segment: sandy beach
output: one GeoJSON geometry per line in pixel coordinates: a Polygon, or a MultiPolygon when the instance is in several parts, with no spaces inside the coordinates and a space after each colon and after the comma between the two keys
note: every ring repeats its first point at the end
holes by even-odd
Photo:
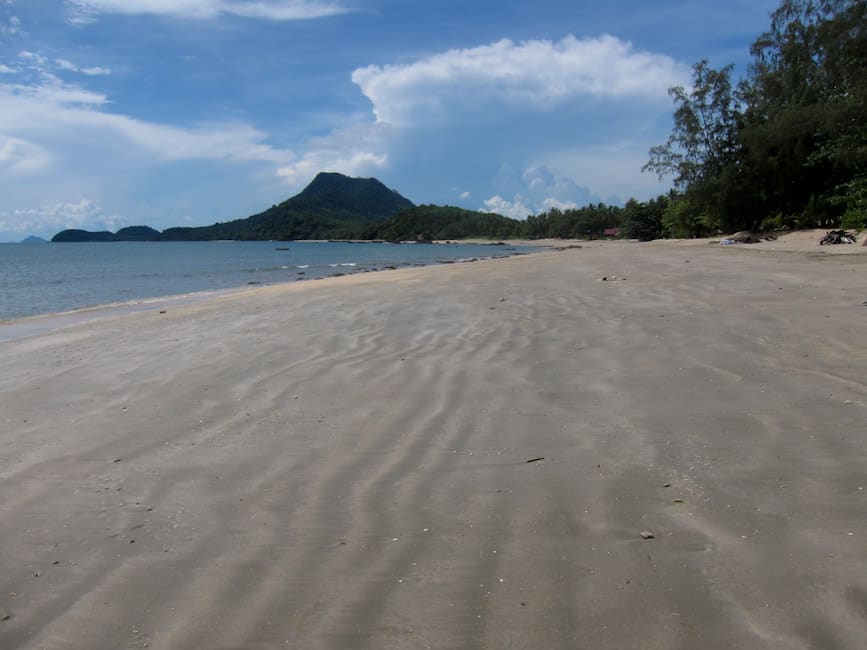
{"type": "Polygon", "coordinates": [[[787,241],[721,248],[704,242],[604,243],[507,259],[376,273],[248,290],[200,302],[100,318],[0,344],[0,649],[106,649],[425,648],[862,649],[867,639],[867,247],[798,245],[787,241]]]}

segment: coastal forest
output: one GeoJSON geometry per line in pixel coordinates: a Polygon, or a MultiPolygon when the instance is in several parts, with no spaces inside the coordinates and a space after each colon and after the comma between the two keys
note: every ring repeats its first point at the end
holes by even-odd
{"type": "Polygon", "coordinates": [[[254,216],[204,227],[170,228],[161,232],[140,225],[113,233],[66,230],[51,241],[368,239],[425,241],[434,239],[489,238],[592,238],[615,235],[646,240],[664,237],[697,237],[738,231],[837,226],[860,229],[867,226],[867,0],[783,0],[770,17],[770,27],[751,44],[752,61],[741,79],[735,79],[733,65],[713,69],[705,59],[693,65],[691,86],[669,88],[674,107],[672,131],[667,141],[651,148],[644,171],[672,181],[674,189],[649,201],[628,200],[623,207],[599,204],[567,209],[554,209],[519,220],[450,206],[416,206],[375,179],[352,179],[336,173],[322,173],[299,194],[254,216]]]}
{"type": "Polygon", "coordinates": [[[645,203],[630,199],[623,208],[601,205],[561,211],[553,210],[526,219],[527,237],[576,237],[601,235],[606,229],[620,228],[623,235],[644,240],[665,237],[696,237],[740,231],[835,226],[860,229],[867,227],[867,6],[864,0],[784,0],[771,15],[770,27],[751,46],[752,61],[743,79],[734,80],[732,64],[716,69],[703,60],[693,66],[691,88],[675,87],[668,90],[674,104],[673,129],[667,141],[652,148],[643,170],[673,180],[673,190],[645,203]]]}

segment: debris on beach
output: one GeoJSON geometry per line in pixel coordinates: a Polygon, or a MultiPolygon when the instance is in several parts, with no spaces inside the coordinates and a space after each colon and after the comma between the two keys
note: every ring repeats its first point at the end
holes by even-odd
{"type": "Polygon", "coordinates": [[[856,240],[856,236],[855,234],[845,230],[834,230],[832,231],[828,231],[822,238],[818,244],[823,245],[854,244],[856,240]]]}
{"type": "Polygon", "coordinates": [[[625,281],[626,279],[625,277],[609,276],[603,276],[600,281],[625,281]]]}
{"type": "Polygon", "coordinates": [[[546,458],[542,457],[535,457],[537,458],[533,458],[526,461],[527,464],[532,463],[533,463],[544,460],[546,458]]]}
{"type": "Polygon", "coordinates": [[[772,241],[777,239],[777,236],[773,233],[759,233],[747,230],[735,233],[723,239],[719,243],[719,245],[726,245],[743,244],[758,243],[762,241],[772,241]]]}
{"type": "Polygon", "coordinates": [[[641,538],[646,540],[649,539],[653,539],[655,538],[655,534],[653,531],[649,530],[642,530],[640,533],[641,538]]]}

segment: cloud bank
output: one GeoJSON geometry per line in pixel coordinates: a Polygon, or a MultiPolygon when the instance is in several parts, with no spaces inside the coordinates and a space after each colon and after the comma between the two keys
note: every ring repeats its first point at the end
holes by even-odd
{"type": "Polygon", "coordinates": [[[534,40],[517,43],[507,39],[475,48],[450,50],[409,64],[369,66],[355,70],[351,78],[371,102],[377,120],[400,125],[435,120],[448,120],[467,112],[488,116],[504,108],[528,107],[537,110],[545,110],[580,98],[611,99],[633,98],[667,102],[667,88],[688,82],[689,72],[687,67],[667,56],[635,50],[631,44],[609,35],[580,40],[570,35],[559,41],[534,40]]]}

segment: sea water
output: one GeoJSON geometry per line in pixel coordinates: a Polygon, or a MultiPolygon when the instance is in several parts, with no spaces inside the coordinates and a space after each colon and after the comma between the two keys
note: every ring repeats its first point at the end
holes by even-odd
{"type": "Polygon", "coordinates": [[[121,242],[97,243],[0,244],[0,321],[97,306],[202,292],[220,291],[253,285],[293,282],[344,274],[367,272],[400,267],[445,263],[519,254],[535,250],[530,247],[459,244],[410,244],[323,242],[231,242],[121,242]]]}

